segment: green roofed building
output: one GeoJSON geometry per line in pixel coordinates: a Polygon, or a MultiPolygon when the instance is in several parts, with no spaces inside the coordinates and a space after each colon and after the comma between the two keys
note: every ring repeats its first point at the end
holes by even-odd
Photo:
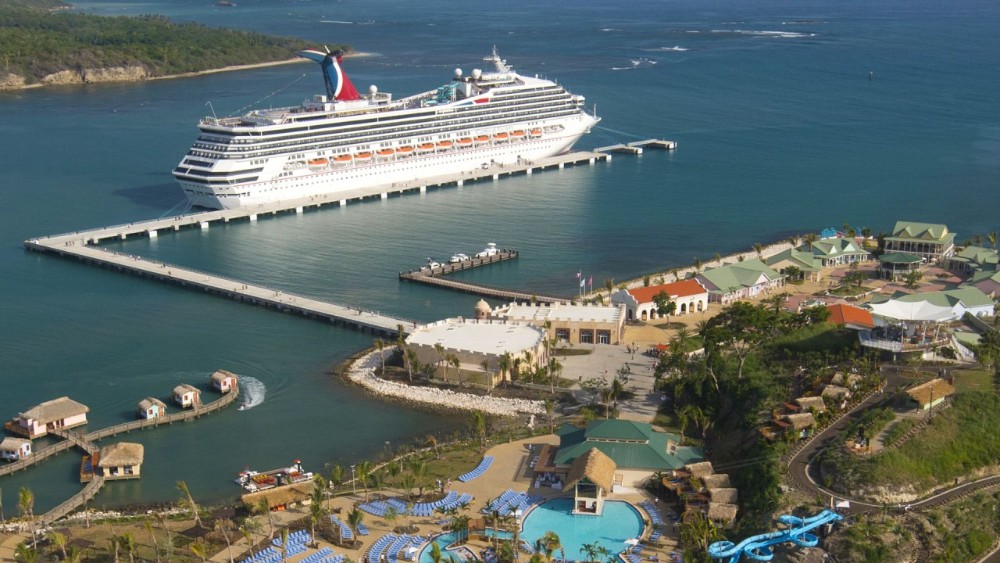
{"type": "Polygon", "coordinates": [[[815,241],[811,245],[804,245],[794,249],[787,249],[768,258],[766,264],[770,267],[786,275],[796,270],[789,270],[790,266],[797,268],[802,278],[807,278],[813,281],[820,281],[823,277],[823,269],[842,265],[871,260],[872,255],[852,238],[832,238],[815,241]]]}
{"type": "Polygon", "coordinates": [[[592,421],[584,428],[566,424],[556,432],[560,439],[560,444],[552,462],[556,475],[562,475],[564,481],[575,461],[585,455],[592,449],[596,449],[613,461],[615,466],[613,481],[614,487],[640,488],[643,482],[655,473],[676,470],[687,464],[703,461],[704,457],[700,448],[680,446],[681,436],[654,430],[650,424],[625,420],[609,419],[592,421]]]}
{"type": "Polygon", "coordinates": [[[894,281],[905,279],[912,271],[919,271],[920,266],[923,262],[923,258],[914,254],[895,252],[893,253],[886,253],[879,256],[879,273],[882,278],[894,281]]]}
{"type": "Polygon", "coordinates": [[[696,275],[696,280],[709,291],[709,301],[727,305],[735,301],[752,297],[765,293],[774,288],[784,286],[784,277],[759,259],[753,259],[724,265],[716,268],[710,269],[696,275]]]}
{"type": "Polygon", "coordinates": [[[978,272],[984,271],[994,273],[998,271],[998,261],[998,250],[983,247],[973,246],[969,246],[962,249],[952,256],[948,258],[948,268],[959,274],[966,275],[972,275],[978,272]]]}
{"type": "Polygon", "coordinates": [[[894,253],[898,252],[911,254],[919,256],[929,262],[936,262],[953,255],[955,250],[954,243],[955,234],[950,232],[946,225],[903,221],[898,221],[895,226],[891,235],[884,239],[885,244],[884,249],[885,253],[894,253]]]}

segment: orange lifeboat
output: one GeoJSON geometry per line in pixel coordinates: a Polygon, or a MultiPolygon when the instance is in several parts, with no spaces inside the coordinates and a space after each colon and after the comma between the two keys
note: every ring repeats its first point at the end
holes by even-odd
{"type": "Polygon", "coordinates": [[[377,156],[380,158],[389,158],[393,156],[395,152],[393,149],[382,149],[377,151],[377,156]]]}
{"type": "Polygon", "coordinates": [[[433,144],[435,143],[424,143],[419,145],[418,144],[417,151],[420,152],[426,152],[434,150],[435,145],[433,144]]]}
{"type": "Polygon", "coordinates": [[[372,156],[372,152],[364,152],[358,153],[354,155],[354,160],[358,162],[365,162],[371,160],[372,156]]]}
{"type": "Polygon", "coordinates": [[[403,157],[410,156],[414,153],[414,148],[409,145],[404,146],[396,148],[396,154],[403,157]]]}
{"type": "Polygon", "coordinates": [[[322,167],[328,164],[328,158],[316,158],[308,161],[309,166],[316,167],[322,167]]]}
{"type": "Polygon", "coordinates": [[[333,158],[334,165],[344,165],[349,164],[353,159],[352,155],[344,154],[343,155],[339,155],[333,158]]]}
{"type": "Polygon", "coordinates": [[[508,133],[504,132],[498,132],[500,133],[495,133],[493,136],[493,140],[496,142],[506,142],[508,139],[508,133]]]}
{"type": "Polygon", "coordinates": [[[457,141],[457,145],[462,148],[466,148],[473,145],[473,139],[469,138],[462,138],[457,141]]]}
{"type": "Polygon", "coordinates": [[[447,150],[452,148],[453,144],[453,142],[449,140],[442,140],[444,141],[439,141],[436,145],[437,149],[440,150],[447,150]]]}
{"type": "Polygon", "coordinates": [[[489,142],[489,138],[490,139],[488,135],[479,135],[474,138],[475,144],[483,144],[489,142]]]}
{"type": "Polygon", "coordinates": [[[536,128],[530,130],[530,137],[535,138],[541,137],[542,135],[542,129],[538,128],[536,128]]]}
{"type": "Polygon", "coordinates": [[[516,130],[511,133],[511,137],[515,140],[523,140],[526,135],[525,131],[521,130],[516,130]]]}

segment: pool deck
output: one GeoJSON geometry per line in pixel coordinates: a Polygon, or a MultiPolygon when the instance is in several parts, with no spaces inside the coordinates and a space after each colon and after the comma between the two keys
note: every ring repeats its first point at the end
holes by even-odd
{"type": "MultiPolygon", "coordinates": [[[[554,435],[545,435],[490,447],[486,454],[494,457],[494,462],[481,476],[466,483],[453,479],[451,489],[457,492],[471,494],[474,498],[466,513],[475,518],[486,503],[507,489],[539,495],[545,499],[565,496],[563,491],[544,487],[536,489],[532,487],[530,461],[534,454],[528,448],[533,445],[535,453],[542,444],[558,445],[559,439],[554,435]]],[[[432,535],[442,532],[442,526],[436,523],[442,519],[439,515],[428,517],[399,516],[393,525],[381,518],[365,514],[364,525],[370,530],[370,535],[359,537],[363,545],[358,549],[349,549],[319,542],[319,547],[329,546],[336,552],[344,554],[354,561],[360,561],[372,544],[379,538],[392,531],[393,527],[411,524],[418,526],[420,535],[432,535]]],[[[670,552],[677,549],[677,529],[665,530],[658,546],[647,547],[643,553],[644,559],[653,554],[663,563],[670,561],[670,552]]],[[[340,510],[339,516],[344,520],[356,501],[364,501],[364,492],[358,488],[358,494],[338,497],[329,501],[330,510],[340,510]]],[[[308,527],[308,507],[296,507],[286,511],[272,513],[276,529],[304,517],[308,527]]],[[[610,500],[624,500],[632,503],[648,521],[648,515],[636,504],[650,497],[643,491],[636,490],[608,495],[610,500]]],[[[233,556],[237,562],[247,555],[245,540],[241,539],[233,543],[233,556]]],[[[208,559],[215,563],[228,563],[230,557],[225,549],[208,559]]],[[[304,553],[288,559],[292,563],[297,563],[317,550],[309,549],[304,553]]],[[[473,540],[467,543],[476,552],[488,545],[484,542],[473,540]]],[[[567,553],[567,559],[580,559],[581,555],[567,553]]],[[[394,494],[393,490],[387,490],[387,494],[394,494]]]]}

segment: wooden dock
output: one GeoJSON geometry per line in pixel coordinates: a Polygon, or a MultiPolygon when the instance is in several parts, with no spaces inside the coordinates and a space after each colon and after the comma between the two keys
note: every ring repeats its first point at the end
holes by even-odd
{"type": "Polygon", "coordinates": [[[429,189],[461,186],[469,182],[496,181],[502,178],[579,165],[590,165],[611,159],[608,154],[594,152],[576,152],[508,165],[496,165],[463,173],[445,175],[295,200],[281,201],[244,208],[200,212],[34,238],[24,241],[27,250],[76,259],[82,262],[202,291],[242,302],[330,322],[349,328],[380,334],[395,335],[400,325],[406,328],[417,326],[413,321],[326,302],[164,263],[96,248],[101,242],[141,237],[155,238],[163,233],[193,228],[205,230],[214,224],[224,224],[237,220],[256,221],[261,217],[293,213],[298,214],[328,206],[344,207],[350,203],[414,193],[424,193],[429,189]]]}
{"type": "Polygon", "coordinates": [[[569,302],[572,298],[544,295],[522,291],[505,289],[487,285],[444,278],[445,275],[481,266],[509,260],[516,259],[519,255],[517,250],[504,249],[495,255],[487,257],[474,257],[461,262],[445,264],[435,268],[424,268],[399,273],[399,279],[412,281],[478,295],[518,301],[532,301],[542,303],[554,303],[569,302]]]}

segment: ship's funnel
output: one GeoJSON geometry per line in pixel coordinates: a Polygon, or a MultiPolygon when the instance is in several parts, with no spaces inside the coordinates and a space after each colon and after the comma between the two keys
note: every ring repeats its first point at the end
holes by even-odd
{"type": "Polygon", "coordinates": [[[338,50],[332,53],[325,53],[315,49],[310,49],[297,52],[299,56],[318,62],[322,69],[328,100],[348,101],[361,99],[360,95],[340,66],[343,56],[343,52],[338,50]]]}

